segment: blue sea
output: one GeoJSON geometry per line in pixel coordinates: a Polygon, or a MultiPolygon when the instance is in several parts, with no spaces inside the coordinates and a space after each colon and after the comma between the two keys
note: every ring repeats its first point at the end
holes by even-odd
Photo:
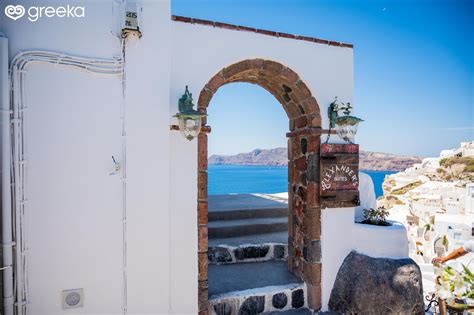
{"type": "MultiPolygon", "coordinates": [[[[208,192],[210,195],[214,195],[236,193],[242,194],[247,193],[277,193],[287,191],[287,166],[253,166],[231,165],[209,165],[208,172],[209,183],[208,192]]],[[[371,177],[374,182],[376,197],[383,196],[382,185],[385,175],[392,174],[396,172],[376,171],[362,171],[371,177]]]]}

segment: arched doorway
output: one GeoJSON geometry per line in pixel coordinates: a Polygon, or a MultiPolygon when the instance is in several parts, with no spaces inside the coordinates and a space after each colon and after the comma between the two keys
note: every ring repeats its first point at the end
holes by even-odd
{"type": "MultiPolygon", "coordinates": [[[[320,220],[321,214],[319,190],[319,156],[321,125],[321,119],[319,107],[309,88],[293,70],[275,61],[259,59],[241,61],[224,68],[211,78],[200,92],[198,103],[198,110],[205,112],[215,92],[223,85],[234,82],[244,82],[256,84],[270,92],[282,105],[289,119],[288,148],[288,269],[306,283],[308,304],[311,309],[321,309],[321,248],[320,243],[321,225],[320,220]]],[[[207,225],[208,221],[207,162],[208,135],[204,132],[198,136],[198,272],[199,311],[206,314],[208,306],[208,240],[207,225]]]]}

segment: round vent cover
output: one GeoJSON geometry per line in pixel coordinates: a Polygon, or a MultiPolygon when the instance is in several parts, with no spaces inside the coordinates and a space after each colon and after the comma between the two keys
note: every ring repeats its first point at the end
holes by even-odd
{"type": "Polygon", "coordinates": [[[84,306],[83,305],[83,289],[73,289],[69,290],[66,290],[62,291],[62,303],[63,309],[75,308],[84,306]]]}

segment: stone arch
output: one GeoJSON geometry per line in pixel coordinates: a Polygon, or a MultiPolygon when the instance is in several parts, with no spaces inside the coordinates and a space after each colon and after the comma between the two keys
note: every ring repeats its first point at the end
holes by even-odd
{"type": "MultiPolygon", "coordinates": [[[[321,249],[320,242],[321,226],[320,219],[321,213],[319,189],[319,155],[321,128],[321,119],[319,106],[310,89],[301,79],[298,74],[288,67],[274,61],[261,59],[250,59],[237,62],[221,70],[210,79],[201,90],[198,101],[198,109],[203,112],[207,112],[207,108],[215,92],[223,85],[235,82],[244,82],[256,84],[268,91],[278,100],[283,107],[289,119],[288,146],[288,192],[289,196],[288,209],[288,269],[304,281],[307,286],[308,307],[319,311],[321,304],[321,249]]],[[[208,266],[207,255],[208,247],[207,224],[208,220],[207,187],[207,134],[203,131],[198,137],[198,264],[199,271],[198,276],[199,311],[206,314],[208,305],[208,266]]]]}
{"type": "Polygon", "coordinates": [[[223,85],[234,82],[244,82],[256,84],[265,89],[275,97],[282,105],[290,121],[290,130],[308,127],[321,127],[321,120],[319,106],[316,100],[307,86],[293,70],[275,61],[259,59],[254,59],[250,60],[244,60],[233,64],[221,70],[209,80],[200,93],[198,101],[198,109],[205,112],[215,92],[223,85]]]}

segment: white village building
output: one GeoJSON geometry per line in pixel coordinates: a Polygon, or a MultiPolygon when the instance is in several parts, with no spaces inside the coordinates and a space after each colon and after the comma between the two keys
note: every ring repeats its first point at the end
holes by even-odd
{"type": "Polygon", "coordinates": [[[440,153],[440,158],[462,157],[469,157],[474,156],[474,141],[469,141],[471,142],[461,142],[460,147],[455,149],[443,150],[440,153]]]}

